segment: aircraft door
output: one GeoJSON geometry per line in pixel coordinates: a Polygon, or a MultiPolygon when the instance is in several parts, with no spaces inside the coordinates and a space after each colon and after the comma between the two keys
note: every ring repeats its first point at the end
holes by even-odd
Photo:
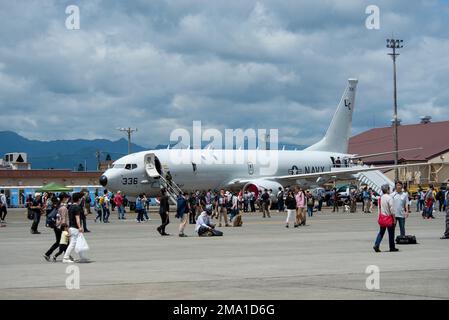
{"type": "Polygon", "coordinates": [[[152,153],[145,155],[145,159],[144,164],[145,162],[145,168],[146,172],[149,177],[156,178],[160,177],[161,173],[161,165],[159,159],[152,153]]]}

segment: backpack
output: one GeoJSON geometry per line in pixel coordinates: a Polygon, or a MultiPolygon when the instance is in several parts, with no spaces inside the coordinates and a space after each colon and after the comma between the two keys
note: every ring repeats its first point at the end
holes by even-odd
{"type": "Polygon", "coordinates": [[[284,196],[284,192],[283,191],[279,191],[277,197],[279,200],[283,200],[284,196]]]}
{"type": "Polygon", "coordinates": [[[307,205],[310,206],[314,205],[314,198],[313,197],[309,197],[308,199],[307,197],[307,205]]]}
{"type": "Polygon", "coordinates": [[[50,228],[54,228],[56,225],[58,210],[60,208],[56,207],[55,206],[46,216],[46,226],[50,228]]]}

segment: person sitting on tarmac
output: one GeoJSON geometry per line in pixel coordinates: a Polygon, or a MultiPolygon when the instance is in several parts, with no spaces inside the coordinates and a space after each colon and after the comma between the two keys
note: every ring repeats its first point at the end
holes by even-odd
{"type": "Polygon", "coordinates": [[[215,225],[211,223],[211,217],[213,210],[213,208],[211,204],[207,205],[206,206],[205,211],[202,212],[199,216],[196,222],[196,225],[195,230],[198,234],[200,237],[221,236],[224,234],[221,231],[215,230],[215,225]]]}

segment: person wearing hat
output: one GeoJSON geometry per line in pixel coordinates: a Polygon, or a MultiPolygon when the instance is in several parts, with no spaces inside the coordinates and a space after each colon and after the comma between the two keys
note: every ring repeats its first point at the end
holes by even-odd
{"type": "Polygon", "coordinates": [[[209,204],[210,205],[206,205],[205,211],[202,212],[198,218],[196,222],[195,232],[197,232],[200,237],[217,236],[222,236],[223,234],[221,231],[215,230],[215,226],[211,221],[211,216],[213,211],[213,207],[209,204]]]}
{"type": "Polygon", "coordinates": [[[31,234],[40,234],[39,230],[38,232],[38,227],[40,220],[42,212],[43,205],[42,204],[42,197],[41,193],[38,192],[37,191],[30,207],[34,214],[32,215],[34,216],[32,225],[30,230],[31,234]]]}

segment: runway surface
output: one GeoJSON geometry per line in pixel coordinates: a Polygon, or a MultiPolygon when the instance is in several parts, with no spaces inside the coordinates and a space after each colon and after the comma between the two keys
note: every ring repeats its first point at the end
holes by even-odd
{"type": "Polygon", "coordinates": [[[273,213],[271,220],[260,215],[247,215],[241,228],[219,228],[226,234],[219,238],[200,238],[194,235],[193,224],[187,227],[188,238],[177,237],[178,220],[171,215],[171,223],[166,230],[173,236],[161,237],[156,231],[159,221],[158,215],[152,211],[150,222],[136,224],[134,213],[125,221],[116,220],[116,212],[112,213],[112,222],[108,224],[94,223],[91,214],[87,225],[93,232],[85,235],[91,249],[88,254],[92,262],[78,265],[80,274],[80,289],[66,289],[67,265],[60,262],[48,263],[41,257],[54,241],[53,230],[44,227],[44,218],[40,225],[41,235],[31,235],[29,231],[30,223],[26,218],[23,209],[9,209],[7,228],[0,228],[0,299],[241,299],[449,299],[449,240],[440,240],[444,226],[444,214],[436,213],[436,220],[422,220],[418,213],[413,213],[406,223],[407,233],[417,235],[419,245],[398,246],[401,252],[389,253],[386,233],[381,249],[386,252],[376,253],[371,249],[378,230],[375,214],[347,213],[332,213],[327,209],[308,219],[308,226],[288,229],[284,226],[285,214],[273,213]],[[380,288],[372,290],[366,288],[366,267],[376,265],[380,271],[380,288]]]}

